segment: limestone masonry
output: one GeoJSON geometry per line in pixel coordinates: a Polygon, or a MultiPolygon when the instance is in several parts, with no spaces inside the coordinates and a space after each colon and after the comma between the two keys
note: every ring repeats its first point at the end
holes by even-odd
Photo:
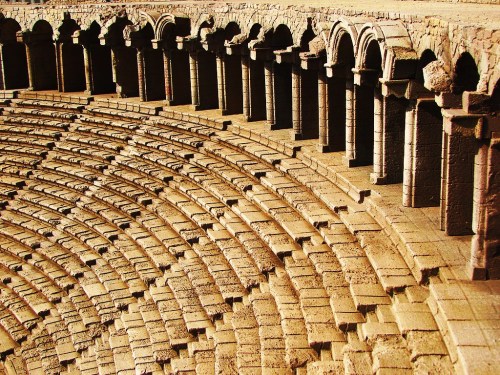
{"type": "Polygon", "coordinates": [[[2,1],[0,7],[0,374],[82,374],[86,375],[229,374],[299,375],[312,374],[500,374],[500,6],[497,1],[372,1],[322,0],[264,3],[185,1],[173,2],[55,1],[2,1]]]}

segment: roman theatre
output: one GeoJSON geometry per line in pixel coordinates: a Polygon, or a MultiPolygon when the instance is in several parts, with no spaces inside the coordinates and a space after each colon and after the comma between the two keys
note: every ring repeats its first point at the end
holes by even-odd
{"type": "Polygon", "coordinates": [[[384,1],[314,0],[244,1],[116,1],[29,0],[0,2],[0,374],[143,375],[171,374],[232,375],[379,374],[500,374],[500,7],[498,0],[384,1]]]}

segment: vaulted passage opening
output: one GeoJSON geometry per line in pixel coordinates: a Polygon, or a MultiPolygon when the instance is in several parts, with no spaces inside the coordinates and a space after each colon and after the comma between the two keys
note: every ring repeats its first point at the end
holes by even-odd
{"type": "MultiPolygon", "coordinates": [[[[273,82],[275,113],[275,128],[280,129],[290,128],[293,126],[292,107],[293,103],[292,74],[292,63],[288,61],[283,61],[280,63],[273,62],[273,69],[274,77],[273,82]]],[[[271,42],[273,51],[280,50],[284,50],[293,44],[293,39],[290,31],[288,27],[284,25],[279,25],[273,34],[271,42]]]]}
{"type": "MultiPolygon", "coordinates": [[[[236,114],[243,113],[242,75],[241,58],[240,56],[224,54],[224,75],[226,114],[236,114]]],[[[225,41],[229,41],[236,35],[242,33],[239,27],[236,23],[232,22],[226,26],[225,33],[225,41]]]]}
{"type": "Polygon", "coordinates": [[[144,86],[145,101],[163,100],[166,98],[165,93],[164,75],[164,69],[163,54],[161,50],[152,48],[151,41],[154,37],[154,32],[151,24],[147,23],[139,32],[143,41],[144,65],[144,86]]]}
{"type": "Polygon", "coordinates": [[[373,40],[369,42],[366,53],[365,71],[361,72],[362,78],[360,84],[355,86],[355,153],[356,165],[362,166],[373,164],[374,140],[374,122],[376,117],[380,117],[382,108],[381,107],[382,96],[380,90],[378,79],[381,75],[381,58],[380,49],[377,41],[373,40]],[[377,108],[375,108],[375,101],[377,101],[377,108]]]}
{"type": "Polygon", "coordinates": [[[32,30],[32,39],[28,47],[30,51],[30,59],[33,89],[36,90],[57,90],[56,55],[53,40],[53,30],[49,23],[43,20],[40,20],[35,23],[32,30]]]}
{"type": "Polygon", "coordinates": [[[460,56],[456,63],[454,73],[452,89],[453,93],[457,94],[461,94],[465,91],[476,91],[479,80],[479,75],[478,71],[477,66],[473,58],[468,52],[463,52],[460,56]]]}
{"type": "Polygon", "coordinates": [[[264,62],[259,60],[250,60],[250,77],[249,81],[250,93],[250,120],[255,121],[264,120],[266,117],[265,87],[264,68],[264,62]]]}
{"type": "Polygon", "coordinates": [[[170,49],[172,76],[172,80],[173,104],[178,105],[187,104],[191,104],[191,98],[189,81],[190,83],[189,66],[189,55],[187,51],[175,49],[170,49]]]}
{"type": "Polygon", "coordinates": [[[85,76],[85,71],[83,51],[83,47],[79,44],[73,44],[72,35],[75,31],[81,29],[74,20],[65,20],[59,28],[59,37],[56,43],[56,47],[58,55],[57,59],[58,63],[59,91],[66,92],[81,91],[85,90],[86,85],[85,76]]]}
{"type": "Polygon", "coordinates": [[[139,95],[138,72],[136,48],[130,47],[126,47],[123,36],[123,29],[128,25],[132,23],[129,20],[120,18],[116,20],[116,22],[110,26],[106,42],[111,48],[112,54],[112,63],[114,70],[114,74],[117,94],[121,97],[135,97],[139,95]]]}
{"type": "Polygon", "coordinates": [[[274,80],[276,121],[276,128],[281,129],[292,128],[292,123],[292,65],[289,63],[274,64],[274,65],[274,80]]]}
{"type": "Polygon", "coordinates": [[[93,22],[87,32],[88,39],[86,48],[88,49],[89,59],[89,70],[90,88],[93,94],[111,93],[115,91],[115,85],[113,81],[112,70],[111,51],[108,45],[100,45],[99,40],[99,36],[102,28],[95,22],[93,22]]]}
{"type": "MultiPolygon", "coordinates": [[[[266,119],[266,109],[265,86],[264,61],[261,60],[249,59],[249,92],[250,121],[258,121],[266,119]]],[[[251,28],[249,35],[249,40],[251,41],[257,38],[262,28],[262,26],[258,24],[254,24],[251,28]]]]}
{"type": "Polygon", "coordinates": [[[332,77],[328,79],[328,98],[329,102],[328,107],[328,146],[331,151],[344,151],[346,148],[346,127],[351,125],[351,121],[346,120],[352,120],[353,79],[352,72],[355,63],[354,52],[354,48],[349,34],[344,33],[341,38],[338,47],[336,65],[333,72],[332,77]],[[349,95],[347,95],[347,90],[349,90],[349,95]],[[349,99],[349,103],[345,102],[349,99]]]}
{"type": "MultiPolygon", "coordinates": [[[[216,57],[214,53],[200,49],[197,54],[198,60],[199,98],[200,96],[200,109],[211,109],[218,108],[217,72],[216,57]]],[[[241,74],[239,79],[241,80],[241,74]]]]}
{"type": "MultiPolygon", "coordinates": [[[[318,69],[323,69],[323,67],[319,67],[315,62],[310,67],[308,63],[306,68],[302,66],[300,70],[300,101],[302,129],[302,135],[304,139],[311,139],[318,138],[319,134],[318,92],[318,69]]],[[[300,48],[301,52],[309,52],[309,42],[316,36],[313,31],[310,23],[300,39],[300,48]]]]}
{"type": "MultiPolygon", "coordinates": [[[[474,135],[470,129],[474,129],[477,120],[472,116],[459,121],[454,118],[452,113],[447,113],[444,119],[445,123],[443,135],[442,151],[441,200],[441,229],[449,235],[465,235],[472,234],[473,208],[473,203],[475,179],[481,175],[475,176],[475,160],[482,144],[474,135]]],[[[454,94],[461,94],[465,91],[475,91],[479,80],[478,70],[475,61],[468,52],[464,52],[456,62],[455,67],[452,88],[454,94]]],[[[484,182],[477,181],[478,186],[484,182]]]]}
{"type": "Polygon", "coordinates": [[[414,190],[413,207],[418,207],[439,206],[440,200],[440,183],[441,167],[440,162],[442,146],[442,131],[443,121],[441,113],[441,108],[432,100],[417,101],[414,134],[414,141],[416,144],[414,150],[414,164],[415,162],[413,188],[414,190]]]}
{"type": "Polygon", "coordinates": [[[303,139],[311,139],[318,138],[319,133],[318,120],[318,70],[309,70],[301,69],[301,82],[300,86],[301,106],[301,117],[303,133],[303,139]]]}
{"type": "Polygon", "coordinates": [[[16,41],[16,32],[22,30],[18,22],[10,18],[0,20],[0,37],[1,49],[2,73],[1,89],[7,90],[14,89],[27,88],[29,85],[29,81],[27,65],[26,50],[24,44],[16,41]]]}
{"type": "MultiPolygon", "coordinates": [[[[441,109],[436,103],[433,98],[416,100],[414,108],[410,106],[408,116],[406,135],[407,152],[405,164],[405,168],[410,170],[412,180],[404,183],[411,186],[411,207],[420,207],[439,206],[440,202],[441,163],[443,118],[441,113],[441,109]]],[[[419,60],[415,77],[416,84],[424,85],[423,68],[429,63],[436,60],[435,54],[430,50],[425,50],[419,60]]],[[[405,185],[404,189],[409,188],[405,185]]]]}
{"type": "Polygon", "coordinates": [[[169,105],[174,105],[191,104],[190,80],[189,65],[189,53],[184,50],[178,50],[176,41],[177,29],[175,23],[168,23],[164,28],[162,34],[162,48],[164,64],[165,86],[165,96],[169,105]]]}

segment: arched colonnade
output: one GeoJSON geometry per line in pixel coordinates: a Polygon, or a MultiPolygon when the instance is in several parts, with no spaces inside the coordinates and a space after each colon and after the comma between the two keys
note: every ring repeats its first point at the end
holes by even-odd
{"type": "Polygon", "coordinates": [[[88,26],[82,26],[67,16],[58,26],[38,19],[29,30],[22,30],[18,22],[10,17],[0,19],[1,85],[3,89],[57,90],[62,92],[85,91],[89,94],[117,93],[121,97],[139,97],[141,101],[164,100],[167,105],[192,105],[193,109],[219,109],[222,115],[242,114],[246,121],[265,120],[270,129],[290,129],[292,139],[318,139],[319,151],[344,151],[344,163],[350,167],[373,165],[370,179],[373,184],[402,183],[402,203],[408,207],[441,206],[440,227],[449,235],[474,235],[472,240],[471,273],[473,278],[485,278],[494,252],[490,247],[488,231],[495,230],[489,223],[487,176],[495,166],[490,161],[497,157],[493,130],[497,121],[494,97],[498,97],[498,83],[486,93],[478,93],[479,74],[474,58],[466,51],[447,69],[433,50],[415,51],[408,31],[400,21],[340,18],[331,25],[308,19],[296,36],[285,23],[271,26],[253,22],[241,26],[235,21],[226,22],[204,14],[194,23],[185,15],[140,12],[139,20],[129,20],[125,14],[118,14],[101,25],[94,21],[88,26]]]}

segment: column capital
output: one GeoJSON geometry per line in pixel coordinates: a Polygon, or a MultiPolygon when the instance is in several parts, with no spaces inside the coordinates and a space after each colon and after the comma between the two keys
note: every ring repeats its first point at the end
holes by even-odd
{"type": "Polygon", "coordinates": [[[392,95],[398,98],[405,97],[409,84],[409,79],[399,80],[391,80],[383,78],[379,78],[381,90],[382,95],[386,97],[392,95]]]}
{"type": "Polygon", "coordinates": [[[151,45],[153,49],[160,49],[162,47],[163,41],[158,39],[152,39],[151,41],[151,45]]]}
{"type": "Polygon", "coordinates": [[[192,36],[184,37],[178,37],[180,36],[176,37],[177,49],[180,50],[184,50],[189,52],[193,52],[197,51],[200,47],[200,45],[197,37],[190,37],[192,36]]]}
{"type": "Polygon", "coordinates": [[[373,69],[363,69],[365,68],[359,69],[353,68],[352,71],[354,75],[354,83],[359,86],[363,85],[368,86],[376,86],[378,83],[379,75],[380,71],[373,69]]]}
{"type": "Polygon", "coordinates": [[[409,79],[393,80],[382,78],[379,79],[382,95],[387,97],[392,95],[398,98],[405,98],[409,100],[415,100],[419,98],[434,98],[434,94],[429,91],[421,84],[414,80],[409,79]]]}
{"type": "Polygon", "coordinates": [[[244,56],[248,56],[249,54],[249,50],[246,44],[233,44],[228,42],[230,41],[226,41],[224,45],[225,47],[225,52],[227,55],[244,56]]]}
{"type": "Polygon", "coordinates": [[[469,114],[461,109],[442,109],[441,111],[443,118],[443,129],[446,134],[451,135],[461,135],[465,137],[474,137],[481,139],[484,132],[484,115],[478,114],[469,114]]]}
{"type": "Polygon", "coordinates": [[[72,35],[71,37],[73,45],[74,44],[79,44],[85,47],[87,46],[88,42],[88,33],[84,30],[76,30],[72,35]]]}
{"type": "Polygon", "coordinates": [[[257,47],[255,48],[250,48],[250,58],[253,60],[258,60],[265,61],[272,60],[273,58],[273,52],[271,48],[265,47],[257,47]]]}
{"type": "Polygon", "coordinates": [[[324,64],[324,65],[326,72],[327,77],[331,78],[335,77],[344,78],[352,80],[353,78],[353,73],[351,69],[347,68],[346,67],[345,65],[341,64],[333,64],[329,62],[328,62],[324,64]]]}
{"type": "Polygon", "coordinates": [[[454,94],[450,92],[437,92],[439,93],[435,93],[435,100],[438,106],[442,108],[461,108],[462,106],[462,96],[460,95],[454,94]]]}
{"type": "Polygon", "coordinates": [[[324,65],[324,58],[315,54],[311,54],[306,52],[299,54],[301,68],[305,70],[321,70],[324,65]]]}
{"type": "Polygon", "coordinates": [[[16,41],[20,43],[29,44],[33,41],[33,33],[29,30],[24,30],[22,31],[17,31],[16,34],[16,41]]]}
{"type": "Polygon", "coordinates": [[[284,50],[278,50],[274,51],[274,55],[276,56],[276,62],[280,64],[281,63],[288,63],[299,64],[300,62],[300,57],[299,55],[300,47],[296,46],[291,46],[289,47],[288,47],[284,50]]]}

